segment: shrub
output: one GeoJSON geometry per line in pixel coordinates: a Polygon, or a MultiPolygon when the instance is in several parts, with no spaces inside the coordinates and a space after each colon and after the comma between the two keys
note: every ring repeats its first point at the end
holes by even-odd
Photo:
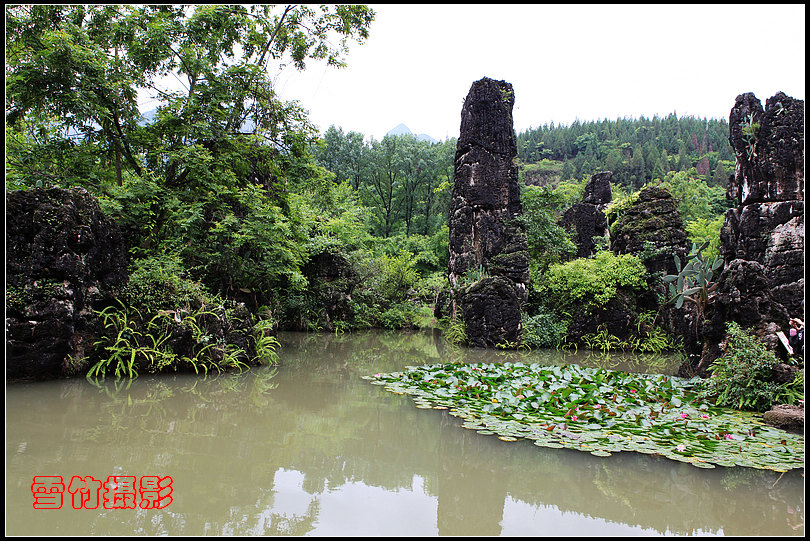
{"type": "Polygon", "coordinates": [[[774,352],[769,350],[752,334],[744,330],[735,321],[727,324],[727,345],[725,353],[710,366],[711,377],[704,381],[702,393],[703,397],[715,397],[717,405],[757,411],[765,411],[777,404],[792,403],[804,395],[802,371],[792,383],[783,386],[770,380],[773,366],[778,362],[774,352]]]}
{"type": "Polygon", "coordinates": [[[377,272],[370,277],[369,287],[384,299],[391,303],[404,302],[408,297],[410,292],[416,287],[420,277],[418,272],[414,267],[416,262],[408,251],[402,251],[395,256],[383,255],[376,262],[377,272]]]}
{"type": "Polygon", "coordinates": [[[382,327],[391,330],[407,328],[411,327],[414,323],[413,304],[409,303],[396,303],[380,314],[380,323],[382,327]]]}
{"type": "Polygon", "coordinates": [[[152,313],[166,309],[173,309],[211,303],[215,302],[212,296],[207,293],[201,284],[186,277],[186,272],[178,256],[161,254],[137,260],[132,265],[128,283],[124,292],[124,297],[128,304],[147,313],[152,313]]]}
{"type": "Polygon", "coordinates": [[[557,348],[563,344],[567,334],[568,322],[556,314],[541,307],[535,315],[531,316],[524,316],[522,324],[522,329],[521,344],[531,348],[557,348]]]}
{"type": "Polygon", "coordinates": [[[603,306],[615,296],[618,288],[628,288],[641,289],[646,287],[646,270],[643,264],[638,258],[631,254],[615,255],[611,252],[600,252],[593,258],[581,258],[566,263],[551,265],[544,276],[541,288],[553,306],[560,311],[567,312],[582,306],[589,307],[603,306]]]}
{"type": "Polygon", "coordinates": [[[444,317],[439,323],[443,331],[443,337],[448,342],[455,345],[462,345],[467,343],[467,338],[464,320],[459,314],[457,317],[444,317]]]}

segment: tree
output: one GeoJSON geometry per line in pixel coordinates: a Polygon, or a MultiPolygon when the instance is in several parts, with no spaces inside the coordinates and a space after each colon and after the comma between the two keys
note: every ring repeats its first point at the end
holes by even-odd
{"type": "MultiPolygon", "coordinates": [[[[15,155],[8,162],[12,168],[29,156],[49,158],[55,153],[37,152],[37,148],[54,149],[60,139],[67,150],[80,145],[91,156],[82,162],[106,171],[93,186],[112,215],[131,233],[136,256],[148,256],[160,250],[177,252],[211,288],[230,291],[248,290],[265,296],[285,287],[300,288],[304,283],[298,268],[306,256],[301,247],[305,232],[298,212],[286,192],[292,187],[323,183],[323,174],[308,161],[309,142],[317,135],[300,106],[279,100],[273,89],[273,72],[288,64],[302,70],[310,59],[341,67],[350,41],[364,41],[374,14],[366,6],[178,5],[108,5],[104,6],[32,5],[8,8],[6,29],[7,135],[13,134],[15,155]],[[160,101],[153,119],[145,122],[138,108],[137,94],[148,90],[160,101]],[[49,125],[46,138],[22,137],[49,125]],[[168,77],[182,83],[169,89],[162,82],[168,77]]],[[[35,186],[37,172],[48,168],[17,167],[11,174],[22,185],[35,186]]],[[[67,183],[80,176],[66,175],[67,183]]]]}
{"type": "Polygon", "coordinates": [[[557,223],[559,216],[558,208],[566,206],[565,196],[558,190],[551,191],[548,186],[530,186],[522,187],[521,194],[521,201],[523,212],[521,219],[526,228],[531,266],[534,276],[542,275],[551,264],[555,264],[576,253],[576,247],[569,233],[557,223]]]}
{"type": "Polygon", "coordinates": [[[388,237],[392,234],[397,216],[401,207],[400,191],[402,187],[401,176],[402,175],[400,157],[397,151],[399,137],[386,135],[381,141],[373,141],[371,145],[371,165],[366,192],[373,208],[377,209],[378,232],[384,237],[388,237]]]}
{"type": "Polygon", "coordinates": [[[644,183],[646,170],[642,147],[640,144],[636,144],[633,149],[633,153],[629,165],[630,172],[634,187],[639,188],[644,183]]]}
{"type": "Polygon", "coordinates": [[[147,169],[163,175],[168,184],[182,184],[190,172],[183,161],[185,148],[199,143],[213,156],[246,129],[257,139],[290,151],[301,139],[301,131],[309,128],[302,111],[294,105],[281,103],[275,96],[268,70],[289,61],[302,70],[308,59],[325,60],[328,65],[342,66],[349,39],[365,40],[374,12],[362,6],[326,6],[319,13],[307,6],[236,6],[212,5],[195,7],[112,5],[96,7],[32,5],[7,9],[7,76],[8,122],[11,127],[26,119],[59,118],[64,128],[100,142],[100,153],[112,149],[138,177],[147,169]],[[156,91],[162,101],[154,123],[139,127],[138,90],[156,91]],[[183,89],[163,89],[159,80],[171,74],[182,79],[183,89]]]}
{"type": "Polygon", "coordinates": [[[712,186],[719,186],[725,188],[727,184],[728,180],[728,174],[726,169],[722,162],[718,162],[716,168],[712,177],[712,186]]]}

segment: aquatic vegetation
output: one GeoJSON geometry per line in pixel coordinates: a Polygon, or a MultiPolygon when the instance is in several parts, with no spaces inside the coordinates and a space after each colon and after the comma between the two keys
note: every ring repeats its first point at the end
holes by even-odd
{"type": "Polygon", "coordinates": [[[464,419],[462,426],[482,434],[493,434],[505,441],[527,439],[542,447],[577,449],[598,456],[607,456],[618,451],[633,451],[656,455],[706,468],[738,466],[783,471],[804,467],[804,437],[764,425],[760,415],[721,408],[701,398],[699,381],[658,374],[638,374],[572,365],[558,366],[518,363],[444,363],[407,368],[403,371],[369,376],[365,378],[395,393],[412,395],[417,407],[443,409],[464,419]]]}

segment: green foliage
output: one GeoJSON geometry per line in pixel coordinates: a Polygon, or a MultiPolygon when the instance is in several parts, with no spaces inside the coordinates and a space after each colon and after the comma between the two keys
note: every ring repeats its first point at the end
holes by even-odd
{"type": "Polygon", "coordinates": [[[746,151],[749,161],[756,153],[756,142],[760,126],[759,122],[755,122],[753,112],[744,118],[742,124],[742,136],[743,140],[746,144],[746,151]]]}
{"type": "Polygon", "coordinates": [[[614,198],[604,211],[606,218],[609,227],[617,221],[623,214],[628,209],[635,205],[638,200],[638,197],[641,190],[626,195],[622,197],[618,197],[614,198]]]}
{"type": "Polygon", "coordinates": [[[521,345],[525,346],[531,349],[542,348],[556,348],[560,347],[565,343],[568,327],[568,321],[557,314],[541,307],[531,316],[524,314],[522,322],[522,326],[521,345]]]}
{"type": "Polygon", "coordinates": [[[80,186],[92,191],[98,190],[99,186],[114,182],[114,170],[109,159],[99,158],[96,144],[86,140],[66,139],[58,121],[50,118],[21,120],[14,128],[6,123],[6,187],[10,190],[38,188],[65,187],[80,186]]]}
{"type": "Polygon", "coordinates": [[[706,243],[706,247],[703,252],[705,258],[709,260],[713,260],[719,256],[720,242],[720,232],[725,221],[725,214],[720,214],[713,219],[707,218],[698,218],[685,225],[685,230],[689,239],[693,244],[702,245],[706,243]]]}
{"type": "MultiPolygon", "coordinates": [[[[272,70],[290,62],[302,70],[308,58],[342,66],[349,41],[364,41],[374,14],[367,6],[180,5],[62,6],[24,5],[7,9],[7,137],[12,143],[8,170],[16,186],[32,187],[39,183],[67,187],[75,182],[100,195],[104,209],[125,228],[134,256],[147,257],[167,251],[178,255],[186,268],[212,292],[253,295],[257,305],[272,300],[279,290],[298,290],[307,285],[298,269],[306,257],[306,232],[303,216],[287,188],[307,190],[322,180],[323,173],[312,166],[307,149],[317,134],[298,103],[280,101],[274,91],[272,70]],[[157,107],[150,119],[141,118],[136,96],[141,89],[153,93],[157,107]],[[181,90],[163,91],[160,80],[170,74],[185,84],[181,90]]],[[[338,229],[341,224],[329,224],[325,231],[338,229]]]]}
{"type": "Polygon", "coordinates": [[[576,121],[569,125],[551,124],[533,128],[517,134],[518,157],[527,169],[526,183],[549,184],[587,177],[597,171],[612,171],[614,184],[629,190],[637,190],[643,185],[663,178],[669,173],[697,168],[699,176],[715,185],[724,185],[726,180],[716,181],[718,165],[722,163],[734,163],[734,154],[728,142],[729,125],[725,119],[707,119],[671,114],[664,117],[607,119],[587,122],[576,121]],[[535,164],[543,164],[538,170],[535,164]]]}
{"type": "Polygon", "coordinates": [[[803,370],[798,373],[794,381],[789,384],[781,385],[772,381],[772,369],[778,361],[773,351],[767,350],[760,340],[735,322],[729,322],[727,326],[727,338],[725,353],[708,368],[712,376],[704,381],[702,396],[714,398],[718,405],[763,412],[779,404],[792,404],[804,397],[804,385],[803,370]]]}
{"type": "MultiPolygon", "coordinates": [[[[220,326],[224,318],[211,307],[203,305],[193,309],[162,310],[150,316],[146,316],[133,306],[127,306],[122,303],[120,307],[110,306],[97,313],[107,331],[94,345],[96,349],[95,355],[100,359],[90,369],[87,374],[88,378],[104,377],[112,371],[116,378],[133,378],[138,376],[140,369],[155,373],[169,370],[192,369],[197,373],[213,370],[219,372],[236,369],[241,370],[247,368],[245,351],[224,343],[209,329],[209,325],[220,326]],[[189,355],[175,351],[171,341],[178,336],[187,336],[191,346],[189,355]]],[[[267,362],[275,360],[275,348],[278,344],[275,338],[264,336],[265,327],[259,326],[256,332],[263,335],[256,340],[258,361],[267,362]]]]}
{"type": "Polygon", "coordinates": [[[711,186],[706,183],[705,179],[696,174],[693,168],[686,171],[672,172],[668,173],[660,186],[666,188],[678,201],[678,208],[685,226],[697,220],[713,220],[724,214],[728,207],[723,186],[711,186]]]}
{"type": "Polygon", "coordinates": [[[565,263],[551,265],[544,276],[539,287],[547,296],[551,305],[563,312],[568,312],[580,306],[591,307],[603,306],[615,296],[618,288],[641,289],[646,287],[646,270],[642,262],[632,254],[615,255],[607,250],[596,254],[595,258],[581,258],[565,263]]]}
{"type": "Polygon", "coordinates": [[[638,314],[635,332],[631,333],[626,340],[622,340],[609,332],[606,325],[600,325],[595,333],[590,333],[583,336],[582,340],[588,349],[599,350],[603,352],[626,351],[634,353],[644,353],[657,354],[667,351],[676,351],[681,349],[681,343],[669,335],[659,326],[655,324],[655,312],[638,314]]]}
{"type": "Polygon", "coordinates": [[[276,324],[270,320],[259,320],[254,327],[253,332],[256,355],[255,359],[261,364],[275,365],[278,364],[278,356],[277,349],[281,346],[278,340],[272,333],[276,324]]]}
{"type": "Polygon", "coordinates": [[[556,210],[562,207],[565,203],[564,197],[559,189],[551,191],[548,187],[524,186],[521,191],[521,203],[523,211],[520,221],[525,226],[528,242],[530,259],[533,270],[540,275],[552,264],[558,263],[564,258],[576,253],[577,248],[568,232],[557,223],[558,217],[556,210]]]}
{"type": "Polygon", "coordinates": [[[202,279],[210,288],[225,293],[242,289],[257,294],[264,300],[271,299],[278,288],[297,290],[306,286],[306,281],[299,269],[306,257],[306,240],[304,226],[296,208],[285,213],[260,187],[253,185],[229,192],[224,191],[204,203],[180,206],[172,215],[175,227],[169,228],[176,236],[172,241],[189,267],[200,269],[202,279]]]}
{"type": "MultiPolygon", "coordinates": [[[[126,376],[130,378],[136,377],[138,373],[135,361],[139,354],[148,355],[158,353],[159,350],[140,347],[137,339],[142,336],[137,327],[137,320],[132,317],[134,311],[140,319],[140,313],[133,310],[117,310],[113,307],[108,307],[99,313],[106,328],[112,330],[113,338],[101,340],[94,345],[104,345],[107,354],[88,371],[87,378],[105,376],[111,367],[114,371],[116,378],[126,376]]],[[[165,341],[165,337],[161,337],[154,342],[158,345],[165,341]]]]}
{"type": "Polygon", "coordinates": [[[399,302],[393,304],[387,309],[380,314],[380,324],[383,328],[392,330],[420,328],[422,324],[422,316],[419,305],[412,302],[399,302]]]}
{"type": "Polygon", "coordinates": [[[507,362],[486,364],[446,363],[407,367],[404,371],[365,377],[373,383],[381,385],[391,392],[412,394],[417,407],[442,409],[464,419],[462,426],[484,435],[495,435],[505,441],[528,440],[541,447],[567,448],[604,456],[623,450],[657,455],[703,468],[742,466],[780,471],[804,467],[804,438],[766,425],[754,415],[722,409],[699,399],[699,382],[665,375],[649,375],[581,367],[577,365],[551,366],[507,362]]]}
{"type": "Polygon", "coordinates": [[[186,271],[177,255],[160,254],[153,256],[136,260],[132,263],[128,282],[122,295],[128,305],[139,311],[146,313],[155,313],[161,310],[172,310],[182,308],[189,310],[191,306],[219,302],[215,298],[206,292],[202,284],[188,278],[186,271]]]}
{"type": "Polygon", "coordinates": [[[369,288],[381,297],[392,302],[404,302],[413,292],[419,279],[419,274],[415,268],[415,262],[409,252],[402,251],[395,256],[383,255],[376,260],[375,265],[377,271],[370,279],[369,288]]]}
{"type": "Polygon", "coordinates": [[[658,325],[656,323],[657,313],[653,311],[639,314],[637,318],[636,335],[629,339],[629,345],[628,349],[633,352],[657,354],[666,351],[678,351],[682,349],[682,344],[680,339],[672,337],[658,325]]]}
{"type": "Polygon", "coordinates": [[[583,342],[589,349],[598,350],[605,352],[617,351],[627,349],[628,344],[609,332],[605,324],[599,326],[596,333],[587,334],[582,337],[583,342]]]}
{"type": "Polygon", "coordinates": [[[467,343],[468,339],[463,318],[459,316],[455,317],[448,316],[448,317],[442,319],[439,323],[443,331],[443,338],[452,345],[463,345],[467,343]]]}
{"type": "Polygon", "coordinates": [[[318,144],[314,145],[313,153],[318,163],[334,173],[337,182],[349,181],[366,208],[367,227],[376,235],[385,238],[399,234],[431,236],[446,223],[451,184],[453,179],[454,139],[436,143],[421,140],[411,135],[387,135],[381,141],[373,140],[364,143],[364,135],[354,132],[344,133],[342,129],[331,126],[318,144]]]}

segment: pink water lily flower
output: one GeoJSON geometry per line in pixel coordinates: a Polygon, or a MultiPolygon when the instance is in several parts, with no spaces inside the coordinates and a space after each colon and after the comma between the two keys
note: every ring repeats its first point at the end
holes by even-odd
{"type": "Polygon", "coordinates": [[[680,413],[680,418],[682,418],[683,419],[688,417],[688,414],[684,413],[682,413],[681,415],[680,413]]]}
{"type": "Polygon", "coordinates": [[[679,444],[676,448],[677,450],[681,452],[685,450],[685,445],[681,444],[679,444]]]}
{"type": "Polygon", "coordinates": [[[709,417],[710,416],[706,414],[702,414],[701,417],[701,418],[708,419],[709,417]]]}

